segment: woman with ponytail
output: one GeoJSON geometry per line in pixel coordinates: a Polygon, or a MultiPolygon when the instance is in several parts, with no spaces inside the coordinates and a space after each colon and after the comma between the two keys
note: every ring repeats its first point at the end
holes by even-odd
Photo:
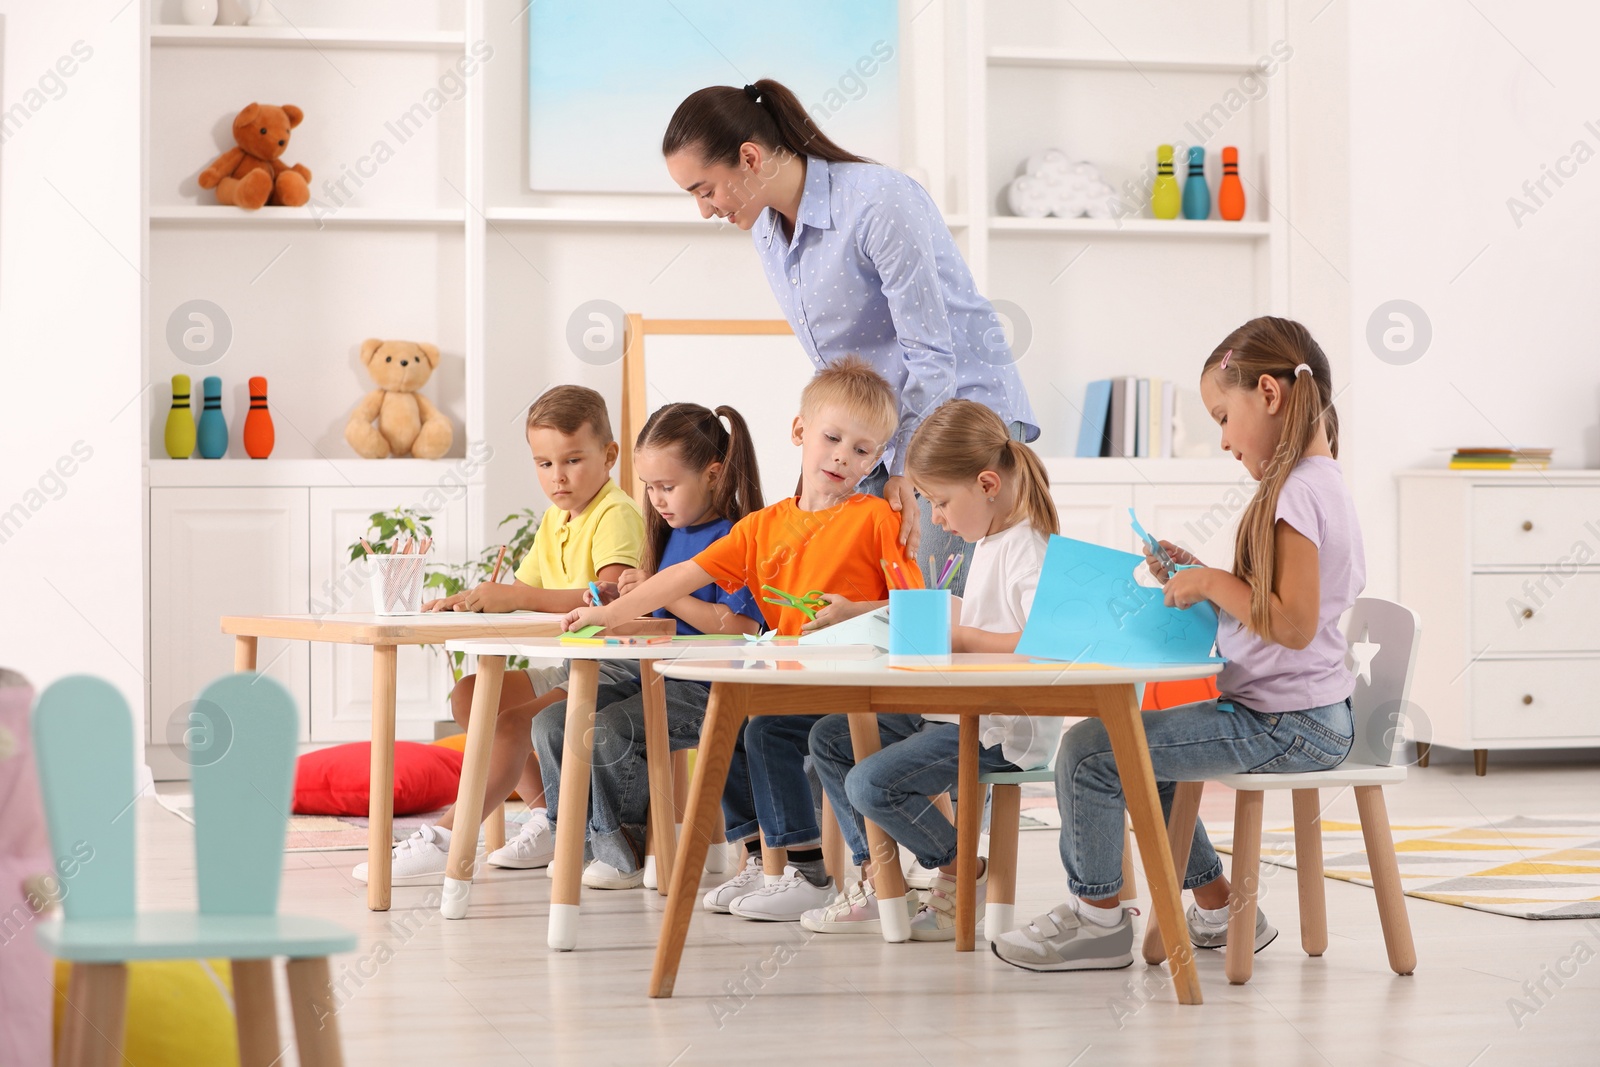
{"type": "MultiPolygon", "coordinates": [[[[999,416],[975,401],[959,399],[944,403],[923,422],[909,442],[907,475],[931,506],[933,521],[953,536],[974,545],[970,577],[956,605],[951,647],[958,652],[1014,652],[1022,633],[1041,572],[1048,536],[1060,531],[1044,465],[1027,445],[1013,439],[999,416]]],[[[956,786],[959,737],[958,715],[880,715],[881,751],[856,764],[847,714],[824,717],[811,729],[810,756],[865,878],[870,875],[864,818],[886,829],[931,874],[928,899],[910,919],[912,940],[954,939],[956,829],[928,799],[956,786]]],[[[1056,751],[1063,720],[994,713],[980,717],[979,769],[983,773],[1027,771],[1046,766],[1056,751]]],[[[803,915],[801,924],[820,933],[842,933],[875,929],[879,916],[876,895],[869,885],[856,885],[826,907],[803,915]]],[[[929,559],[929,583],[956,558],[929,559]]],[[[987,887],[985,864],[977,878],[980,903],[987,887]]],[[[960,803],[982,802],[962,795],[960,803]]]]}
{"type": "MultiPolygon", "coordinates": [[[[1145,562],[1165,588],[1166,604],[1186,608],[1203,600],[1215,605],[1219,618],[1217,652],[1228,661],[1217,678],[1220,698],[1141,715],[1164,808],[1170,808],[1175,782],[1201,780],[1225,773],[1316,771],[1340,764],[1351,748],[1353,733],[1350,699],[1354,684],[1338,622],[1365,586],[1361,532],[1337,457],[1338,428],[1328,359],[1303,325],[1266,316],[1248,322],[1226,337],[1206,360],[1199,383],[1202,399],[1221,429],[1221,443],[1260,484],[1239,525],[1232,571],[1208,567],[1174,544],[1161,542],[1180,569],[1171,574],[1151,555],[1145,562]]],[[[1021,968],[1044,971],[1124,967],[1133,961],[1131,919],[1120,905],[1123,798],[1105,729],[1098,720],[1084,720],[1068,730],[1056,768],[1058,805],[1062,814],[1061,852],[1074,898],[992,944],[997,956],[1021,968]]],[[[1202,824],[1197,822],[1183,885],[1195,894],[1186,922],[1196,948],[1225,947],[1230,887],[1202,824]]],[[[1253,950],[1260,951],[1278,934],[1258,908],[1253,950]]]]}
{"type": "MultiPolygon", "coordinates": [[[[883,496],[901,516],[900,541],[912,556],[969,552],[965,542],[940,530],[904,475],[906,448],[921,420],[948,399],[969,398],[993,410],[1018,440],[1034,440],[1040,432],[993,306],[980,293],[932,197],[908,175],[848,152],[823,134],[791,89],[768,78],[744,87],[714,86],[695,91],[678,106],[663,136],[662,152],[673,180],[698,200],[703,217],[717,216],[751,233],[770,286],[794,333],[818,369],[850,354],[858,354],[891,384],[899,399],[899,426],[879,465],[861,484],[861,491],[883,496]]],[[[968,567],[953,587],[959,594],[968,567]]]]}
{"type": "MultiPolygon", "coordinates": [[[[642,569],[623,572],[616,586],[601,585],[602,595],[610,601],[655,573],[692,557],[727,534],[736,521],[763,506],[754,447],[742,415],[726,405],[713,411],[694,403],[673,403],[654,411],[639,433],[634,452],[635,469],[647,492],[646,542],[642,569]]],[[[601,685],[597,694],[587,853],[592,859],[584,870],[583,885],[599,889],[628,889],[645,885],[644,834],[649,799],[641,683],[635,680],[601,685]]],[[[756,633],[762,626],[761,612],[747,587],[731,592],[710,582],[653,613],[660,618],[676,618],[679,635],[756,633]]],[[[533,719],[533,743],[544,780],[551,831],[561,814],[557,808],[566,711],[564,700],[545,709],[533,719]]],[[[664,682],[670,747],[674,750],[696,747],[710,692],[707,684],[669,679],[664,682]]],[[[731,826],[757,821],[746,771],[731,767],[725,808],[731,826]]]]}

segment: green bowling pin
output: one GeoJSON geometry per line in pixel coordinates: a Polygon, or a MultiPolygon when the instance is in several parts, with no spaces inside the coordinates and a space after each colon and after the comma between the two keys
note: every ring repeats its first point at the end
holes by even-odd
{"type": "Polygon", "coordinates": [[[1174,175],[1174,150],[1171,144],[1158,145],[1158,173],[1152,190],[1151,201],[1152,214],[1159,219],[1176,219],[1181,209],[1182,197],[1179,185],[1174,175]]]}
{"type": "Polygon", "coordinates": [[[172,400],[165,426],[164,440],[166,453],[173,459],[189,459],[196,447],[196,426],[190,403],[191,381],[189,375],[177,374],[172,377],[172,400]]]}

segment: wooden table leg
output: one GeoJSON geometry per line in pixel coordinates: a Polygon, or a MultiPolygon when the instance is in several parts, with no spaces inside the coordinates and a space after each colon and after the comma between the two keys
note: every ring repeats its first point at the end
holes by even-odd
{"type": "MultiPolygon", "coordinates": [[[[910,920],[903,903],[906,891],[897,842],[873,821],[865,820],[866,829],[872,866],[872,879],[879,903],[880,923],[884,940],[891,943],[900,943],[910,940],[910,920]]],[[[876,715],[864,710],[850,715],[849,721],[854,759],[857,765],[881,749],[881,739],[876,715]]],[[[854,703],[865,709],[870,708],[867,692],[842,688],[838,690],[840,700],[833,710],[844,711],[840,704],[854,703]]]]}
{"type": "Polygon", "coordinates": [[[240,1067],[271,1067],[280,1060],[283,1050],[279,1043],[273,971],[273,960],[269,959],[236,959],[231,961],[231,967],[240,1067]]]}
{"type": "Polygon", "coordinates": [[[713,826],[721,817],[720,800],[739,731],[744,727],[750,687],[718,682],[712,685],[703,726],[685,819],[685,833],[679,837],[670,890],[651,975],[649,997],[664,998],[672,995],[690,922],[699,903],[699,880],[713,826]]]}
{"type": "Polygon", "coordinates": [[[373,646],[373,676],[371,740],[369,787],[368,884],[367,898],[369,910],[386,911],[390,908],[393,840],[393,785],[397,648],[392,645],[373,646]]]}
{"type": "Polygon", "coordinates": [[[79,962],[72,965],[61,1033],[55,1062],[62,1067],[117,1067],[122,1061],[121,1048],[125,1021],[127,972],[124,964],[92,964],[79,962]]]}
{"type": "Polygon", "coordinates": [[[654,855],[658,894],[667,896],[671,884],[672,864],[676,849],[674,781],[664,688],[666,679],[654,668],[654,661],[641,661],[640,666],[643,682],[643,705],[649,808],[650,851],[654,855]]]}
{"type": "Polygon", "coordinates": [[[258,638],[254,636],[244,635],[236,635],[234,653],[234,672],[250,672],[256,670],[257,662],[258,638]]]}
{"type": "Polygon", "coordinates": [[[337,1021],[337,1012],[327,957],[289,959],[286,969],[300,1064],[304,1067],[342,1067],[342,1051],[337,1021]]]}
{"type": "Polygon", "coordinates": [[[1182,917],[1178,879],[1161,815],[1161,808],[1143,724],[1133,685],[1095,687],[1098,713],[1107,731],[1144,866],[1152,903],[1152,914],[1159,922],[1178,1001],[1184,1004],[1200,1004],[1202,997],[1192,949],[1182,917]]]}
{"type": "Polygon", "coordinates": [[[493,852],[503,847],[506,843],[506,804],[502,802],[486,814],[483,825],[486,851],[493,852]]]}
{"type": "Polygon", "coordinates": [[[584,861],[584,850],[590,794],[599,663],[594,660],[572,660],[567,681],[566,715],[563,738],[561,775],[551,898],[547,932],[547,947],[559,951],[570,951],[576,947],[584,861]]]}
{"type": "Polygon", "coordinates": [[[463,755],[462,771],[454,813],[453,826],[440,907],[441,914],[448,919],[464,919],[468,907],[477,849],[477,829],[480,825],[505,667],[505,656],[479,655],[477,659],[477,669],[463,755]]]}
{"type": "MultiPolygon", "coordinates": [[[[979,716],[975,714],[961,715],[959,726],[958,793],[960,800],[956,821],[957,851],[956,952],[972,952],[975,946],[977,855],[982,809],[982,787],[978,783],[979,716]]],[[[884,912],[880,902],[880,916],[884,912]]]]}
{"type": "MultiPolygon", "coordinates": [[[[1189,861],[1199,806],[1204,786],[1204,782],[1183,782],[1177,784],[1167,829],[1174,866],[1180,886],[1189,861]]],[[[1166,952],[1158,919],[1152,913],[1146,926],[1142,954],[1147,964],[1156,965],[1166,961],[1166,952]]]]}
{"type": "Polygon", "coordinates": [[[830,798],[825,794],[822,799],[822,815],[821,840],[825,867],[842,891],[851,865],[851,859],[837,814],[833,809],[830,798]]]}

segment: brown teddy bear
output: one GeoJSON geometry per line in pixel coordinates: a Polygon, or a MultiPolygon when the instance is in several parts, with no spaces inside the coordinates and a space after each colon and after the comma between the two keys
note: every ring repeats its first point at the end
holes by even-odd
{"type": "Polygon", "coordinates": [[[439,348],[430,344],[396,340],[388,341],[373,338],[362,342],[361,358],[379,388],[368,394],[353,412],[345,430],[346,440],[358,454],[369,459],[409,455],[426,460],[444,456],[453,442],[453,429],[449,419],[419,392],[439,363],[439,348]]]}
{"type": "Polygon", "coordinates": [[[295,105],[274,106],[251,103],[236,116],[232,128],[236,146],[221,155],[198,176],[201,189],[215,189],[218,203],[235,205],[246,210],[255,210],[266,204],[296,207],[306,204],[310,198],[309,183],[312,173],[303,165],[287,166],[280,158],[287,146],[291,129],[303,121],[303,111],[295,105]]]}

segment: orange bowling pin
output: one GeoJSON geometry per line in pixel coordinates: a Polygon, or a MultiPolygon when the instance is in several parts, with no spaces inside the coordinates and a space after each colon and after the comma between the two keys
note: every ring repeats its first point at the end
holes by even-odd
{"type": "Polygon", "coordinates": [[[249,378],[250,407],[243,427],[243,442],[246,453],[250,458],[263,459],[270,455],[275,443],[275,434],[273,422],[267,408],[267,383],[264,377],[257,376],[249,378]]]}
{"type": "Polygon", "coordinates": [[[1232,221],[1239,221],[1244,217],[1246,205],[1246,197],[1238,172],[1238,149],[1232,145],[1222,148],[1223,175],[1218,194],[1218,208],[1221,219],[1232,221]]]}

